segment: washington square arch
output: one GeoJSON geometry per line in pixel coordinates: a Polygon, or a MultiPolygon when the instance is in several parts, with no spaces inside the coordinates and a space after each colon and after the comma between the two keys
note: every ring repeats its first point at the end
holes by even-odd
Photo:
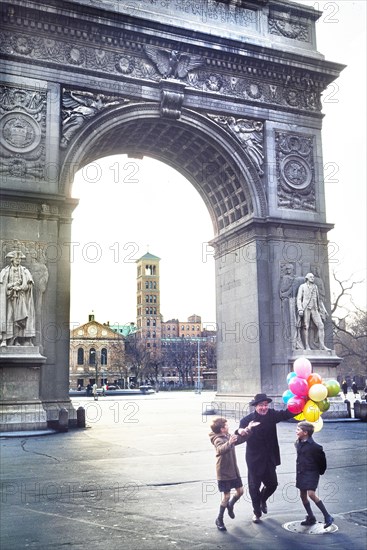
{"type": "Polygon", "coordinates": [[[71,223],[77,201],[71,198],[74,173],[101,157],[122,153],[134,158],[153,157],[171,166],[187,178],[201,196],[211,216],[214,233],[217,320],[218,402],[247,401],[259,391],[277,398],[284,389],[284,380],[297,356],[307,355],[320,373],[332,377],[338,361],[333,348],[330,320],[325,313],[320,326],[314,325],[310,345],[306,345],[297,318],[297,290],[307,274],[313,273],[323,310],[330,312],[327,232],[333,227],[326,220],[321,139],[321,95],[338,76],[344,66],[326,60],[316,47],[315,24],[321,12],[286,0],[44,0],[1,1],[1,47],[2,63],[0,116],[1,132],[1,269],[2,305],[8,312],[1,324],[1,427],[11,430],[44,428],[55,420],[61,407],[73,414],[68,394],[71,223]],[[22,276],[23,291],[9,284],[11,269],[22,276]],[[20,321],[11,309],[21,294],[23,298],[20,321]]]}

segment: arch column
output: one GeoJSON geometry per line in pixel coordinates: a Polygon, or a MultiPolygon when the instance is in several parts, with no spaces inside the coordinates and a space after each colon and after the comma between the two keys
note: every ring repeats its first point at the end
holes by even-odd
{"type": "MultiPolygon", "coordinates": [[[[217,328],[218,380],[216,399],[225,403],[247,403],[256,393],[263,392],[276,397],[282,394],[286,386],[286,377],[295,359],[301,355],[309,356],[317,372],[326,377],[333,377],[333,369],[340,361],[334,351],[306,350],[297,346],[297,338],[291,318],[292,310],[291,302],[282,298],[281,289],[284,266],[291,264],[294,268],[294,281],[299,285],[303,278],[301,274],[312,270],[326,259],[328,247],[327,232],[332,226],[328,224],[311,224],[276,219],[272,220],[254,220],[232,232],[217,238],[211,242],[215,249],[217,328]]],[[[325,320],[326,344],[332,348],[332,333],[330,320],[325,320]]],[[[329,289],[328,275],[324,272],[324,285],[329,289]]],[[[329,293],[327,289],[326,308],[330,311],[329,293]]]]}

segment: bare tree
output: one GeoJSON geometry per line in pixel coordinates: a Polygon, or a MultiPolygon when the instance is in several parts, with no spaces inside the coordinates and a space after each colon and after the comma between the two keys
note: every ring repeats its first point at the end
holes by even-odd
{"type": "Polygon", "coordinates": [[[354,377],[357,376],[365,379],[367,374],[366,366],[367,362],[367,312],[356,306],[351,295],[351,291],[355,286],[365,281],[354,281],[351,277],[346,280],[340,280],[334,272],[333,274],[334,279],[337,284],[337,292],[333,299],[331,308],[333,332],[334,346],[337,354],[344,360],[337,370],[354,377]]]}
{"type": "Polygon", "coordinates": [[[149,362],[150,354],[146,347],[145,341],[141,339],[135,334],[128,336],[126,344],[126,361],[130,372],[136,379],[142,383],[145,376],[146,367],[149,362]]]}

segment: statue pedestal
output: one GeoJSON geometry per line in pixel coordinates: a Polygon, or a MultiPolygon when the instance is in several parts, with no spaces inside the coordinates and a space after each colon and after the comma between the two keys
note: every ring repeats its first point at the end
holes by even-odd
{"type": "Polygon", "coordinates": [[[46,357],[41,355],[37,346],[7,346],[0,348],[0,431],[16,431],[43,430],[47,428],[47,415],[40,399],[40,381],[41,365],[45,363],[46,357]]]}
{"type": "Polygon", "coordinates": [[[316,372],[321,376],[323,380],[332,379],[336,379],[336,373],[335,368],[342,362],[341,358],[337,356],[334,350],[296,350],[289,360],[289,362],[293,371],[293,364],[296,359],[302,356],[307,358],[312,363],[312,372],[316,372]]]}

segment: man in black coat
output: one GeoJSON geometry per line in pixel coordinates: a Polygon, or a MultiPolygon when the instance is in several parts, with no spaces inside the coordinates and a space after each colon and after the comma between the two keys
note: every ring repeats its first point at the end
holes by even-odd
{"type": "Polygon", "coordinates": [[[248,471],[248,485],[254,513],[253,522],[259,523],[262,513],[267,514],[267,500],[276,490],[278,483],[276,471],[276,466],[280,465],[280,454],[276,426],[278,422],[288,420],[296,415],[287,410],[277,411],[269,408],[269,403],[273,401],[263,393],[255,395],[249,406],[255,406],[255,411],[241,419],[239,427],[235,433],[243,435],[246,427],[252,421],[259,422],[258,426],[252,430],[252,437],[248,440],[246,448],[246,460],[248,471]],[[264,485],[260,491],[261,484],[264,485]]]}

